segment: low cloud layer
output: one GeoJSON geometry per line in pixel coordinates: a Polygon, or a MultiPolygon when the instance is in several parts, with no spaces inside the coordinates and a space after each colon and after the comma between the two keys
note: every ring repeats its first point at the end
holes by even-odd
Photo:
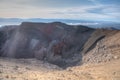
{"type": "Polygon", "coordinates": [[[120,0],[0,0],[0,17],[5,17],[23,18],[55,18],[76,19],[81,19],[98,20],[102,20],[119,21],[120,19],[120,10],[119,4],[120,6],[120,0]]]}

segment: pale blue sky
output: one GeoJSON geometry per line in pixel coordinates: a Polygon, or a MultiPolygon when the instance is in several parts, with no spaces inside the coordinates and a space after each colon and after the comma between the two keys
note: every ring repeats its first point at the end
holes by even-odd
{"type": "Polygon", "coordinates": [[[5,18],[52,18],[69,19],[81,19],[98,20],[105,20],[116,21],[120,21],[120,0],[0,0],[0,17],[5,18]]]}

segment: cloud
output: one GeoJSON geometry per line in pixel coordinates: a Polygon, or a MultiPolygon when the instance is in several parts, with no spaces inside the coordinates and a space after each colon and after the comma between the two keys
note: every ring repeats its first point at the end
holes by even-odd
{"type": "Polygon", "coordinates": [[[103,6],[99,5],[101,6],[87,6],[81,7],[67,8],[61,10],[57,10],[50,13],[50,14],[59,15],[65,15],[70,17],[71,19],[71,17],[75,19],[81,19],[79,18],[84,19],[95,19],[106,20],[104,19],[109,20],[110,19],[117,18],[115,17],[120,15],[118,13],[120,12],[116,9],[119,7],[107,6],[103,6]],[[116,14],[116,15],[113,14],[117,13],[116,14]]]}
{"type": "Polygon", "coordinates": [[[120,4],[120,0],[88,0],[92,2],[94,2],[92,3],[99,5],[97,4],[102,5],[109,5],[107,4],[112,5],[119,5],[120,4]]]}
{"type": "Polygon", "coordinates": [[[105,20],[119,20],[120,18],[119,13],[120,15],[120,7],[116,4],[120,4],[120,0],[0,0],[0,17],[12,17],[29,18],[37,18],[35,17],[44,18],[58,18],[75,19],[91,19],[96,20],[94,19],[105,20]],[[118,3],[115,2],[119,1],[118,2],[118,3]],[[113,5],[112,3],[113,1],[113,5]]]}
{"type": "Polygon", "coordinates": [[[87,0],[68,0],[70,1],[66,0],[0,0],[0,4],[6,4],[10,5],[11,4],[16,5],[20,6],[18,5],[24,6],[28,6],[41,7],[59,7],[57,8],[62,7],[66,7],[74,6],[78,6],[82,5],[80,6],[85,5],[90,5],[93,3],[87,0]]]}
{"type": "Polygon", "coordinates": [[[107,6],[102,6],[97,8],[93,8],[87,11],[90,13],[103,14],[109,16],[109,18],[117,18],[115,19],[120,18],[120,14],[119,16],[120,12],[120,10],[119,12],[120,7],[116,5],[105,5],[107,6]]]}
{"type": "Polygon", "coordinates": [[[120,4],[120,0],[99,0],[101,4],[108,5],[108,4],[111,5],[115,5],[119,6],[120,4]]]}

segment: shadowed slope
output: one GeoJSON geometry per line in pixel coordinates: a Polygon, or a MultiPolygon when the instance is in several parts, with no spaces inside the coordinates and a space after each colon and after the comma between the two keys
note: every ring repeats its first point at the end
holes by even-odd
{"type": "Polygon", "coordinates": [[[13,33],[14,34],[7,34],[11,36],[6,40],[6,41],[2,48],[3,53],[1,54],[4,56],[16,58],[36,58],[42,60],[47,60],[47,61],[60,66],[70,66],[74,64],[74,66],[77,62],[81,61],[82,57],[79,53],[83,48],[83,46],[90,36],[94,30],[94,29],[89,28],[84,26],[73,26],[65,24],[60,22],[46,23],[39,23],[23,22],[20,26],[16,27],[13,33]],[[77,57],[79,58],[76,58],[77,57]]]}

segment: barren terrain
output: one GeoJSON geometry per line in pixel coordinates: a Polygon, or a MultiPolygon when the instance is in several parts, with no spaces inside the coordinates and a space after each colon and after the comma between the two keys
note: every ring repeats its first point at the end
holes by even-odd
{"type": "Polygon", "coordinates": [[[84,64],[81,66],[69,67],[66,69],[64,69],[64,70],[54,65],[52,65],[48,63],[44,63],[35,59],[15,59],[1,58],[0,61],[0,80],[120,80],[120,59],[115,60],[108,62],[101,63],[97,64],[84,64]]]}
{"type": "Polygon", "coordinates": [[[104,29],[94,29],[84,26],[80,25],[76,26],[72,25],[68,25],[64,23],[59,22],[47,23],[38,23],[24,22],[20,25],[15,27],[16,26],[7,26],[0,29],[0,80],[120,80],[120,30],[104,29]]]}

